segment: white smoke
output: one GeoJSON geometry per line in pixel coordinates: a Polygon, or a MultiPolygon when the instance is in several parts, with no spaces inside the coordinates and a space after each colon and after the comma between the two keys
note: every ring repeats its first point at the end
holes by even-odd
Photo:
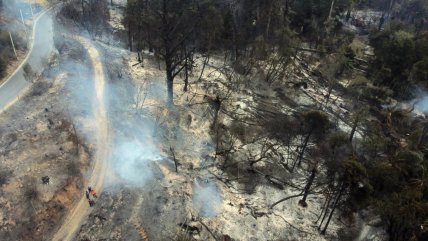
{"type": "Polygon", "coordinates": [[[414,106],[416,112],[427,114],[428,112],[428,92],[425,90],[420,89],[417,92],[416,98],[412,100],[409,104],[412,106],[414,106]]]}
{"type": "MultiPolygon", "coordinates": [[[[159,162],[167,159],[158,148],[158,141],[153,135],[156,124],[154,119],[142,110],[137,111],[133,105],[134,97],[138,91],[130,82],[122,80],[108,85],[108,93],[107,91],[109,114],[110,128],[113,139],[112,144],[112,154],[110,159],[112,170],[115,174],[128,184],[139,186],[143,186],[155,178],[155,171],[156,167],[155,162],[159,162]]],[[[158,91],[155,84],[150,87],[150,98],[161,98],[154,95],[158,91]]],[[[127,78],[126,75],[121,78],[127,78]]],[[[119,62],[117,66],[121,66],[119,62]]]]}
{"type": "Polygon", "coordinates": [[[198,212],[200,217],[215,217],[221,211],[220,207],[222,203],[222,196],[218,188],[214,183],[207,180],[203,180],[203,181],[196,179],[193,186],[193,206],[198,212]]]}
{"type": "Polygon", "coordinates": [[[415,101],[415,110],[416,110],[423,113],[428,113],[428,95],[424,95],[426,96],[421,97],[415,101]]]}
{"type": "Polygon", "coordinates": [[[159,161],[163,158],[157,153],[159,153],[154,146],[148,145],[146,143],[142,143],[137,140],[133,140],[129,141],[121,141],[118,147],[114,148],[115,152],[112,159],[113,165],[113,169],[121,178],[125,180],[131,184],[139,186],[143,185],[149,181],[153,179],[154,175],[152,169],[151,163],[155,161],[159,161]]]}

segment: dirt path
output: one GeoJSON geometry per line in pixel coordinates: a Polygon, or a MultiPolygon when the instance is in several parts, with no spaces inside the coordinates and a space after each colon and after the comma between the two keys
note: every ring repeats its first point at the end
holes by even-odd
{"type": "MultiPolygon", "coordinates": [[[[96,147],[96,151],[93,169],[91,177],[85,183],[94,187],[97,192],[102,195],[101,192],[107,168],[108,146],[109,139],[108,132],[108,124],[106,110],[104,100],[104,84],[105,84],[103,67],[99,52],[90,41],[81,37],[74,37],[87,49],[93,67],[94,73],[95,98],[94,103],[94,121],[97,128],[96,147]]],[[[83,220],[88,216],[91,210],[82,189],[82,196],[74,208],[71,209],[68,214],[62,225],[52,239],[54,241],[67,241],[72,240],[74,236],[80,227],[83,220]]]]}

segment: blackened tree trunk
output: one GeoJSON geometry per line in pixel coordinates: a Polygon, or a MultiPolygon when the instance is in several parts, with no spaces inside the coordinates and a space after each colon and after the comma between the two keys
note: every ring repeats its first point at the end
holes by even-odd
{"type": "Polygon", "coordinates": [[[318,225],[318,230],[320,230],[322,224],[325,219],[326,214],[329,206],[330,204],[331,199],[331,195],[329,194],[327,194],[326,199],[324,202],[323,206],[322,207],[321,212],[318,218],[315,223],[319,223],[318,222],[322,217],[322,219],[319,226],[318,225]]]}
{"type": "Polygon", "coordinates": [[[335,0],[332,0],[331,3],[330,9],[328,17],[328,20],[330,20],[332,16],[332,13],[334,8],[335,0]]]}
{"type": "Polygon", "coordinates": [[[342,196],[344,191],[345,191],[345,186],[346,188],[345,182],[342,182],[340,189],[333,204],[332,209],[330,213],[326,223],[322,231],[321,230],[321,234],[325,234],[330,222],[335,210],[337,207],[337,205],[340,200],[342,196]]]}
{"type": "Polygon", "coordinates": [[[213,103],[214,111],[214,116],[213,123],[211,127],[212,128],[214,128],[216,126],[219,112],[221,108],[222,100],[218,97],[220,96],[216,96],[216,98],[213,103]]]}
{"type": "Polygon", "coordinates": [[[349,139],[350,142],[352,143],[357,127],[359,122],[359,118],[357,116],[354,121],[352,127],[349,139]]]}
{"type": "Polygon", "coordinates": [[[300,165],[301,167],[301,162],[303,158],[305,152],[310,138],[312,134],[313,130],[311,130],[306,137],[304,143],[300,152],[297,160],[294,164],[293,167],[293,171],[296,163],[297,163],[299,167],[300,165]]]}
{"type": "Polygon", "coordinates": [[[174,148],[170,146],[170,149],[171,153],[175,166],[175,170],[178,174],[178,168],[179,164],[176,158],[174,148]]]}
{"type": "Polygon", "coordinates": [[[236,15],[235,11],[233,14],[233,34],[232,32],[233,36],[233,44],[234,56],[234,60],[237,61],[239,57],[238,37],[238,30],[236,24],[237,26],[236,15]]]}
{"type": "Polygon", "coordinates": [[[327,216],[330,205],[332,199],[333,198],[329,195],[326,200],[326,204],[324,209],[322,210],[321,214],[322,218],[320,223],[318,227],[318,230],[320,230],[324,221],[327,216]]]}
{"type": "Polygon", "coordinates": [[[167,106],[170,107],[173,105],[173,83],[174,79],[173,74],[173,70],[171,62],[169,59],[170,58],[165,58],[166,72],[167,77],[166,81],[167,87],[167,106]]]}
{"type": "Polygon", "coordinates": [[[187,48],[188,47],[184,46],[184,55],[185,53],[184,68],[185,76],[184,81],[185,85],[184,86],[183,91],[186,92],[188,91],[188,87],[189,71],[189,60],[190,56],[187,50],[187,48]]]}
{"type": "Polygon", "coordinates": [[[382,29],[383,25],[385,22],[385,13],[383,13],[379,21],[378,30],[380,31],[382,29]]]}
{"type": "Polygon", "coordinates": [[[265,37],[266,41],[269,41],[269,36],[271,24],[272,18],[273,7],[273,3],[271,1],[270,4],[268,18],[266,26],[265,37]]]}
{"type": "Polygon", "coordinates": [[[82,20],[84,20],[85,13],[84,4],[84,0],[81,0],[82,15],[82,20]]]}
{"type": "Polygon", "coordinates": [[[313,183],[316,173],[316,168],[314,167],[311,172],[311,174],[305,187],[303,197],[300,201],[299,199],[299,205],[303,206],[301,207],[306,207],[308,206],[306,202],[307,197],[309,193],[309,191],[313,183]]]}
{"type": "Polygon", "coordinates": [[[198,80],[199,81],[201,80],[207,64],[208,64],[209,60],[209,56],[210,57],[208,53],[204,60],[201,72],[199,77],[198,80]]]}

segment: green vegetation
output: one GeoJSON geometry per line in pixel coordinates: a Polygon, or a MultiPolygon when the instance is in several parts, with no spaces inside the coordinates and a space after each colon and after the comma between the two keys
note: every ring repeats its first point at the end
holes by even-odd
{"type": "Polygon", "coordinates": [[[389,87],[395,91],[394,95],[402,99],[411,92],[411,84],[421,84],[427,87],[428,83],[426,77],[426,59],[428,56],[428,35],[417,34],[413,32],[409,32],[407,28],[403,25],[390,24],[385,30],[371,34],[371,44],[375,49],[376,58],[373,63],[371,73],[376,83],[389,87]]]}

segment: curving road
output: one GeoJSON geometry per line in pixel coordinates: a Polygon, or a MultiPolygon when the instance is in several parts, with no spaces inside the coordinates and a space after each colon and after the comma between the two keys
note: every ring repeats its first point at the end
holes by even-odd
{"type": "Polygon", "coordinates": [[[7,109],[17,101],[21,93],[25,91],[31,85],[30,81],[26,80],[24,72],[24,66],[28,63],[35,74],[40,74],[40,72],[44,67],[50,55],[54,48],[53,33],[53,22],[52,20],[53,12],[51,7],[40,14],[34,21],[31,39],[31,41],[28,52],[25,58],[17,68],[0,86],[0,113],[7,109]]]}
{"type": "MultiPolygon", "coordinates": [[[[108,149],[109,138],[108,133],[108,126],[107,115],[104,98],[105,85],[104,72],[99,52],[93,44],[88,40],[82,37],[75,37],[86,49],[88,51],[94,73],[93,79],[94,79],[95,92],[93,109],[94,113],[94,117],[92,121],[94,121],[97,128],[96,133],[96,150],[94,164],[90,179],[85,183],[95,188],[99,194],[101,193],[107,168],[107,159],[109,154],[108,149]]],[[[54,241],[72,241],[82,222],[89,214],[91,210],[85,196],[82,192],[82,197],[74,207],[70,210],[61,226],[52,239],[54,241]]]]}
{"type": "MultiPolygon", "coordinates": [[[[26,57],[14,72],[8,77],[4,83],[0,85],[0,113],[7,109],[17,101],[20,95],[28,89],[31,85],[31,79],[26,80],[25,76],[24,67],[28,63],[35,74],[40,74],[45,66],[50,55],[54,48],[53,31],[53,17],[56,12],[49,8],[38,16],[34,21],[30,45],[28,53],[26,57]]],[[[82,37],[75,37],[88,51],[94,73],[94,84],[95,88],[94,103],[93,109],[94,113],[94,121],[97,128],[96,133],[96,151],[94,164],[91,176],[87,183],[93,187],[100,193],[103,186],[104,178],[107,169],[108,147],[109,140],[107,115],[104,98],[104,72],[99,52],[93,44],[88,40],[82,37]]],[[[54,235],[52,240],[57,241],[63,241],[72,240],[81,225],[82,221],[90,214],[90,208],[86,199],[83,194],[82,197],[77,203],[69,212],[66,218],[58,230],[54,235]]]]}

